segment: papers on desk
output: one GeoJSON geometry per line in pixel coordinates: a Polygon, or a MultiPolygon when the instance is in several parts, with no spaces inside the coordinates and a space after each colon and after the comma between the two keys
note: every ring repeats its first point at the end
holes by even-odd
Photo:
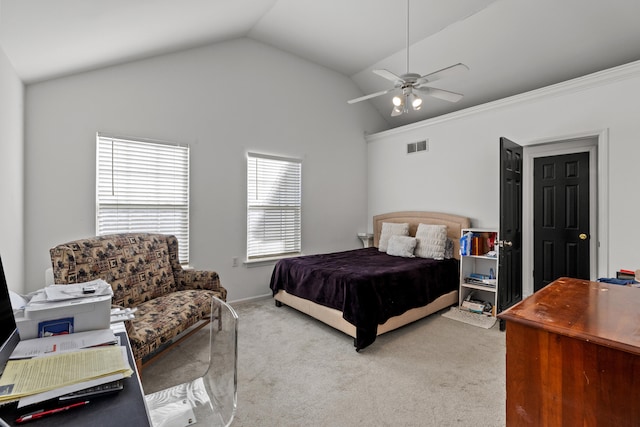
{"type": "MultiPolygon", "coordinates": [[[[12,401],[31,396],[94,380],[101,381],[97,384],[109,382],[111,376],[118,375],[125,377],[130,377],[133,373],[122,346],[104,346],[100,347],[76,351],[50,356],[8,361],[0,381],[0,403],[12,401]]],[[[81,388],[86,388],[83,383],[81,388]]]]}
{"type": "MultiPolygon", "coordinates": [[[[19,401],[17,407],[20,408],[38,403],[57,398],[64,395],[118,380],[123,379],[128,376],[121,373],[110,375],[62,387],[44,392],[23,397],[19,401]]],[[[123,351],[124,358],[126,358],[126,351],[125,347],[120,347],[123,351]]]]}
{"type": "Polygon", "coordinates": [[[13,291],[9,290],[10,299],[12,308],[14,312],[18,311],[23,310],[26,305],[27,305],[28,301],[22,296],[13,291]]]}
{"type": "Polygon", "coordinates": [[[24,340],[20,341],[12,353],[9,359],[19,359],[43,356],[47,356],[69,352],[87,348],[117,343],[117,338],[111,329],[102,329],[93,331],[79,332],[71,334],[58,335],[47,337],[24,340]]]}
{"type": "Polygon", "coordinates": [[[113,297],[113,291],[110,284],[101,279],[97,279],[92,281],[77,284],[51,285],[46,287],[38,293],[34,294],[28,304],[31,305],[41,303],[49,303],[59,301],[65,301],[80,298],[89,298],[108,295],[113,297]]]}

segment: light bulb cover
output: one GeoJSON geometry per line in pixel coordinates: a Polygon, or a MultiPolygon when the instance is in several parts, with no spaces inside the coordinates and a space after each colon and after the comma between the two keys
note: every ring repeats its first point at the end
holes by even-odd
{"type": "Polygon", "coordinates": [[[397,107],[401,106],[403,103],[403,102],[402,98],[398,96],[394,96],[392,100],[393,105],[397,107]]]}
{"type": "Polygon", "coordinates": [[[421,106],[422,102],[422,99],[413,93],[411,91],[407,96],[407,103],[410,103],[413,109],[415,110],[419,110],[421,106]]]}

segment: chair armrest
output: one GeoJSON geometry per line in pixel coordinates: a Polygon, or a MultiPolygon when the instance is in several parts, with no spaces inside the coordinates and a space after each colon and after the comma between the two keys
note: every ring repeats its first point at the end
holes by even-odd
{"type": "Polygon", "coordinates": [[[220,284],[220,279],[216,271],[196,270],[183,270],[180,272],[176,272],[176,279],[178,288],[182,290],[190,290],[197,289],[212,290],[218,292],[221,300],[226,301],[227,290],[220,284]]]}

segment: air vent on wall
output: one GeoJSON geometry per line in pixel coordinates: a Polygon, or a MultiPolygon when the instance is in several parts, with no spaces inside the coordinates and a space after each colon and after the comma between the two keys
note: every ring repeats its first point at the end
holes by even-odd
{"type": "Polygon", "coordinates": [[[407,154],[412,154],[418,152],[424,151],[428,151],[428,140],[422,140],[424,141],[420,141],[407,144],[407,154]]]}

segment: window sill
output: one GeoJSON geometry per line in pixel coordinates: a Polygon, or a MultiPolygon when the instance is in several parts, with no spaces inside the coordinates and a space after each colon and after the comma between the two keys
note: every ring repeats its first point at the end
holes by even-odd
{"type": "Polygon", "coordinates": [[[246,260],[242,264],[249,268],[252,267],[258,267],[266,265],[274,264],[278,261],[282,259],[298,257],[299,256],[303,256],[303,253],[294,254],[279,256],[265,258],[246,260]]]}

